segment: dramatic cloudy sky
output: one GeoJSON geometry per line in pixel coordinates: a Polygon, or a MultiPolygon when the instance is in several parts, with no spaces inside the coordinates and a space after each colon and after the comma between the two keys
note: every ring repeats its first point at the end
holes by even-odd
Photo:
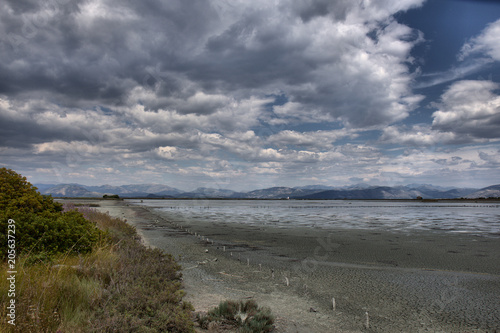
{"type": "Polygon", "coordinates": [[[35,183],[69,183],[96,184],[161,183],[188,190],[201,186],[245,190],[282,185],[295,186],[311,184],[346,185],[363,182],[384,185],[431,183],[438,185],[480,187],[500,183],[500,5],[497,1],[433,0],[104,0],[4,0],[0,2],[0,165],[15,169],[35,183]]]}

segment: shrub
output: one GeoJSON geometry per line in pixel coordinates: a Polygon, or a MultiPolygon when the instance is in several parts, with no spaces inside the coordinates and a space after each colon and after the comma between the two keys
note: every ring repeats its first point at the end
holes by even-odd
{"type": "Polygon", "coordinates": [[[222,302],[215,308],[209,311],[206,316],[199,316],[198,314],[197,320],[202,328],[207,329],[211,322],[217,322],[229,325],[240,328],[240,332],[249,333],[271,332],[274,328],[274,319],[269,308],[263,307],[259,307],[255,301],[251,300],[238,302],[230,300],[222,302]]]}
{"type": "Polygon", "coordinates": [[[103,194],[103,199],[119,199],[119,195],[109,195],[105,194],[104,196],[103,194]]]}
{"type": "MultiPolygon", "coordinates": [[[[77,211],[62,212],[63,208],[61,204],[54,202],[51,197],[41,195],[34,186],[29,183],[26,178],[9,169],[0,168],[0,244],[7,244],[7,227],[9,219],[14,219],[16,228],[16,249],[18,253],[29,253],[34,256],[51,256],[57,253],[71,252],[76,253],[86,253],[91,251],[93,245],[99,238],[101,233],[96,227],[94,223],[88,221],[77,211]]],[[[6,247],[0,247],[0,257],[4,258],[6,254],[6,247]]]]}

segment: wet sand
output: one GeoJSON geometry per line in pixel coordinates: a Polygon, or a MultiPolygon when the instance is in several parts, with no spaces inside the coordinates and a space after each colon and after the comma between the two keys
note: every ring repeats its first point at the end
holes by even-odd
{"type": "Polygon", "coordinates": [[[176,224],[151,209],[130,205],[125,201],[103,201],[99,202],[100,210],[125,219],[136,226],[146,244],[161,248],[175,256],[183,267],[186,299],[194,305],[197,311],[206,311],[222,300],[252,298],[262,305],[270,307],[277,317],[276,332],[500,332],[500,239],[460,234],[443,234],[427,232],[406,234],[357,230],[323,230],[312,228],[278,228],[271,226],[260,227],[218,223],[207,224],[200,220],[176,224]],[[331,298],[335,298],[335,311],[331,298]]]}

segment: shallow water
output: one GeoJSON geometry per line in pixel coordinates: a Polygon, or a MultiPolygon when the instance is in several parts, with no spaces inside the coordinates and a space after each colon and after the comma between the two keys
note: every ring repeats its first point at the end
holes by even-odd
{"type": "Polygon", "coordinates": [[[429,231],[437,233],[463,233],[487,236],[500,237],[500,203],[478,203],[466,202],[454,203],[430,202],[364,201],[312,201],[276,200],[212,200],[197,199],[193,200],[126,200],[132,203],[156,209],[167,216],[171,221],[176,222],[197,221],[260,226],[265,225],[280,228],[287,228],[308,226],[320,229],[333,230],[348,229],[392,231],[396,232],[429,231]]]}
{"type": "Polygon", "coordinates": [[[151,217],[136,220],[136,224],[150,244],[182,257],[187,279],[197,288],[190,291],[194,295],[201,294],[204,301],[221,293],[226,298],[247,297],[250,293],[260,302],[280,312],[284,303],[295,305],[282,313],[287,319],[293,313],[293,320],[307,328],[296,332],[365,331],[361,323],[366,312],[370,312],[370,332],[495,332],[500,330],[500,272],[497,264],[500,259],[500,203],[437,203],[382,201],[292,201],[236,200],[126,200],[127,204],[143,206],[151,217]],[[307,317],[311,306],[318,310],[318,318],[307,317]],[[332,314],[332,297],[336,298],[338,311],[332,314]],[[208,281],[224,281],[220,286],[207,285],[208,281]],[[205,265],[206,258],[218,259],[205,265]]]}

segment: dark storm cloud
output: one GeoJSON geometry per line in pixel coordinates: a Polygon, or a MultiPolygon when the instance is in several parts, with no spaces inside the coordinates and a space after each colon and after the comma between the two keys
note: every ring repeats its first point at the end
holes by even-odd
{"type": "Polygon", "coordinates": [[[102,122],[103,112],[98,110],[89,111],[61,108],[56,105],[44,101],[26,102],[9,102],[0,98],[0,145],[5,147],[26,148],[34,144],[59,140],[70,141],[89,141],[94,143],[98,143],[104,139],[103,131],[106,127],[110,127],[113,119],[107,119],[107,122],[102,122]]]}
{"type": "Polygon", "coordinates": [[[388,62],[376,56],[407,32],[392,23],[392,31],[375,23],[380,20],[387,20],[396,8],[382,9],[375,6],[359,11],[349,3],[299,2],[281,6],[280,12],[263,2],[262,8],[245,4],[215,3],[211,6],[205,2],[153,1],[134,2],[108,1],[71,2],[54,0],[46,5],[3,3],[2,18],[4,35],[2,50],[4,57],[0,69],[3,78],[0,93],[12,95],[30,92],[52,95],[66,105],[124,105],[132,90],[138,86],[154,89],[157,99],[143,104],[152,109],[177,107],[181,113],[213,113],[219,105],[182,109],[174,99],[186,99],[193,96],[201,89],[208,93],[238,94],[246,98],[255,93],[261,95],[281,89],[289,95],[291,101],[302,103],[304,109],[314,109],[357,126],[391,122],[405,117],[413,106],[405,100],[411,94],[403,84],[394,84],[407,74],[403,63],[413,42],[404,42],[388,62]],[[371,45],[366,33],[374,29],[386,38],[386,45],[381,37],[376,45],[371,45]],[[351,54],[360,70],[351,72],[344,70],[349,61],[346,52],[351,54]],[[168,78],[183,75],[188,81],[181,84],[168,78]],[[397,69],[384,78],[374,72],[397,69]],[[372,54],[374,61],[368,62],[362,59],[366,51],[372,54]],[[365,96],[365,100],[356,99],[356,104],[350,104],[354,94],[365,96]],[[348,11],[356,22],[343,22],[348,11]],[[361,114],[368,104],[372,104],[369,116],[361,114]],[[359,22],[371,25],[359,29],[359,22]],[[155,75],[147,68],[154,68],[159,75],[155,75]],[[323,30],[323,34],[313,35],[323,30]]]}
{"type": "MultiPolygon", "coordinates": [[[[151,1],[125,3],[121,2],[110,3],[86,2],[71,3],[55,1],[41,6],[4,3],[0,16],[2,23],[2,61],[0,68],[2,82],[0,93],[11,95],[30,92],[40,92],[55,95],[70,105],[80,101],[98,104],[120,105],[134,86],[148,84],[147,66],[160,66],[164,69],[173,68],[179,71],[179,64],[202,30],[207,28],[205,17],[213,17],[204,2],[190,2],[190,7],[181,2],[170,1],[167,3],[151,1]]],[[[176,87],[171,87],[167,92],[175,91],[176,87]]]]}

